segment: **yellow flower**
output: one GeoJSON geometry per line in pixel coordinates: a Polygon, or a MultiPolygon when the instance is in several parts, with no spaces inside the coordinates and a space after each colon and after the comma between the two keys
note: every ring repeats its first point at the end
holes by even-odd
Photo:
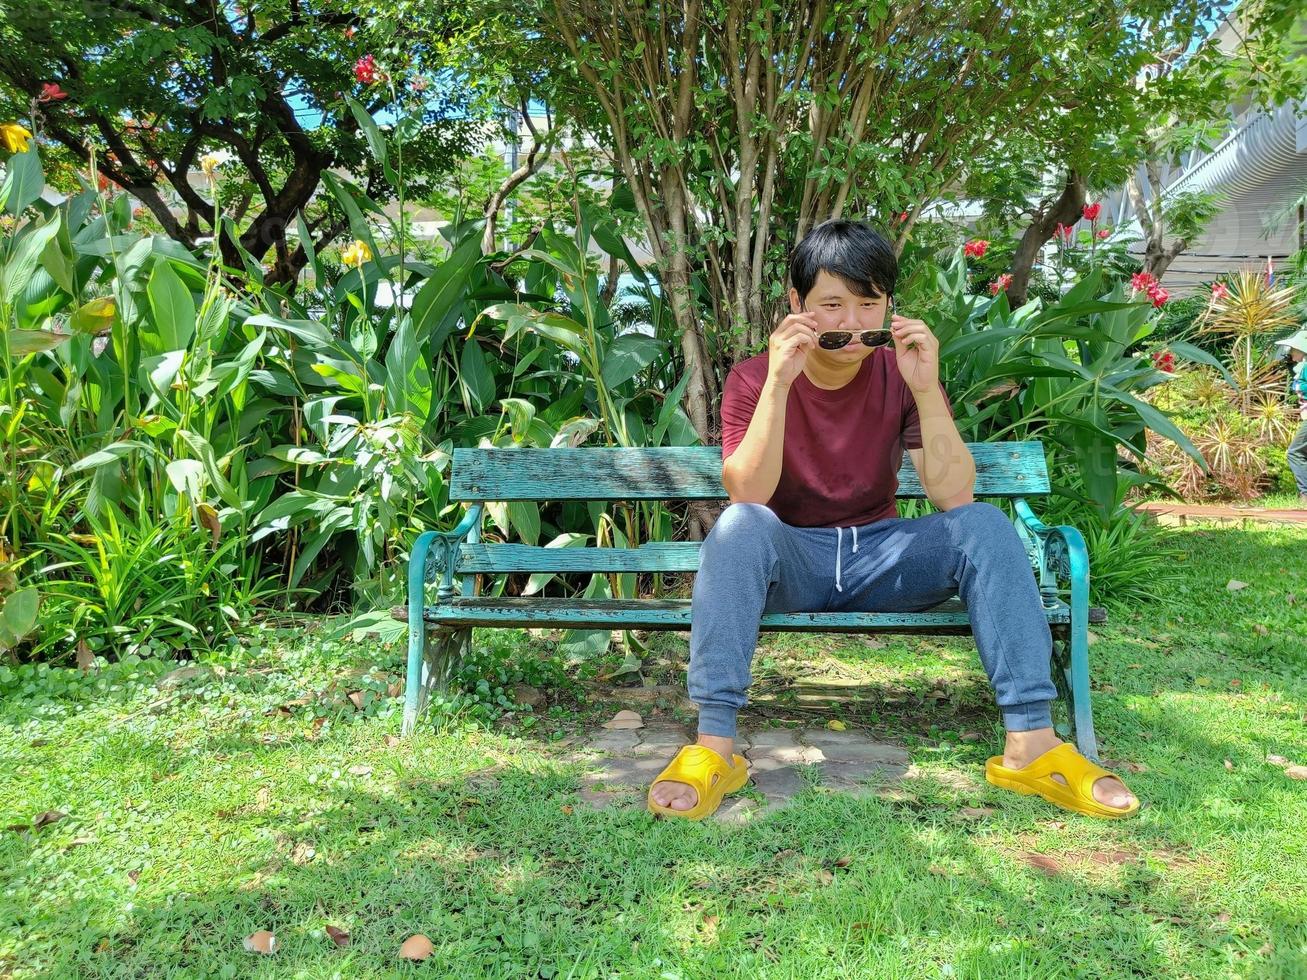
{"type": "Polygon", "coordinates": [[[368,245],[360,240],[355,240],[350,246],[343,250],[341,257],[343,264],[348,267],[359,267],[366,262],[371,260],[372,254],[368,245]]]}
{"type": "Polygon", "coordinates": [[[232,154],[228,151],[221,150],[204,154],[200,159],[200,166],[203,173],[211,179],[215,176],[217,170],[232,159],[232,154]]]}
{"type": "Polygon", "coordinates": [[[28,141],[32,138],[32,133],[17,123],[0,124],[0,141],[9,153],[21,153],[27,150],[28,141]]]}

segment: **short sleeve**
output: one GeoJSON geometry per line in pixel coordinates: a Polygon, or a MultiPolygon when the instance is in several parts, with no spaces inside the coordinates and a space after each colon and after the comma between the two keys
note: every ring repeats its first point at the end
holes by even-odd
{"type": "MultiPolygon", "coordinates": [[[[920,422],[916,402],[906,385],[904,389],[906,402],[903,418],[903,425],[901,431],[901,441],[904,449],[921,449],[923,445],[920,426],[920,422]]],[[[953,417],[952,407],[946,390],[941,381],[940,389],[951,417],[953,417]]]]}
{"type": "Polygon", "coordinates": [[[729,373],[723,389],[721,408],[722,434],[722,455],[724,460],[736,450],[746,434],[755,411],[761,390],[754,387],[739,370],[733,368],[729,373]]]}

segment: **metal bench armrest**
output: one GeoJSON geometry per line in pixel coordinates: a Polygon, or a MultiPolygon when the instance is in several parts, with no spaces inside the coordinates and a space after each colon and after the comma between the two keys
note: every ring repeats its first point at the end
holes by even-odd
{"type": "Polygon", "coordinates": [[[421,617],[424,602],[426,582],[436,576],[432,573],[438,571],[440,575],[439,592],[442,599],[452,596],[454,590],[453,581],[457,566],[458,550],[463,541],[478,541],[483,505],[478,502],[468,507],[462,519],[454,529],[447,531],[424,531],[415,542],[409,561],[408,584],[409,615],[421,617]]]}

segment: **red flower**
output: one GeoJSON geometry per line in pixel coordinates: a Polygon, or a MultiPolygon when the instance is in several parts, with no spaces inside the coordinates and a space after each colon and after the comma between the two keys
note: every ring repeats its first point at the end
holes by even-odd
{"type": "Polygon", "coordinates": [[[1100,240],[1104,240],[1108,238],[1111,234],[1110,229],[1105,228],[1097,230],[1096,237],[1100,240]]]}
{"type": "Polygon", "coordinates": [[[989,240],[977,239],[972,239],[964,244],[964,254],[970,257],[983,258],[990,244],[989,240]]]}
{"type": "Polygon", "coordinates": [[[349,26],[345,28],[343,34],[346,39],[351,39],[356,35],[356,30],[353,26],[349,26]]]}
{"type": "Polygon", "coordinates": [[[1082,211],[1084,219],[1093,222],[1097,220],[1101,212],[1101,203],[1085,204],[1082,211]]]}
{"type": "Polygon", "coordinates": [[[68,93],[62,91],[58,83],[44,83],[37,99],[38,102],[45,103],[60,101],[68,97],[68,93]]]}
{"type": "Polygon", "coordinates": [[[1006,291],[1013,281],[1013,275],[1004,273],[989,283],[990,294],[995,296],[1000,292],[1006,291]]]}
{"type": "Polygon", "coordinates": [[[1174,373],[1175,369],[1175,357],[1173,353],[1169,351],[1155,351],[1152,355],[1152,362],[1156,368],[1166,373],[1174,373]]]}
{"type": "Polygon", "coordinates": [[[1055,230],[1055,236],[1067,243],[1071,242],[1074,232],[1072,226],[1058,223],[1055,230]]]}
{"type": "Polygon", "coordinates": [[[1169,298],[1169,292],[1156,283],[1147,290],[1147,294],[1151,300],[1155,308],[1159,308],[1165,304],[1169,298]]]}
{"type": "Polygon", "coordinates": [[[1213,300],[1219,300],[1224,299],[1229,296],[1229,289],[1223,282],[1214,282],[1211,288],[1211,296],[1213,300]]]}
{"type": "Polygon", "coordinates": [[[371,53],[358,59],[354,67],[354,73],[357,80],[365,85],[372,84],[378,80],[379,74],[376,67],[375,58],[371,53]]]}
{"type": "Polygon", "coordinates": [[[1152,288],[1157,285],[1157,280],[1150,274],[1146,272],[1140,272],[1133,275],[1131,281],[1131,290],[1134,292],[1150,292],[1152,288]]]}

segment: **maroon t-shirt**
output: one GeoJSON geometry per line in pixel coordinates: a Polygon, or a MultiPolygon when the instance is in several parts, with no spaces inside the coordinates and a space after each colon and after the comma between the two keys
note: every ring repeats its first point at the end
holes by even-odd
{"type": "MultiPolygon", "coordinates": [[[[905,449],[920,449],[922,444],[917,407],[910,389],[904,383],[891,348],[878,348],[860,364],[858,373],[847,385],[835,390],[820,389],[801,373],[791,386],[787,403],[782,468],[779,483],[767,505],[788,525],[815,527],[859,526],[897,515],[895,501],[898,469],[905,449]]],[[[736,364],[728,375],[721,404],[723,460],[730,456],[744,439],[768,372],[768,353],[763,353],[736,364]]]]}

